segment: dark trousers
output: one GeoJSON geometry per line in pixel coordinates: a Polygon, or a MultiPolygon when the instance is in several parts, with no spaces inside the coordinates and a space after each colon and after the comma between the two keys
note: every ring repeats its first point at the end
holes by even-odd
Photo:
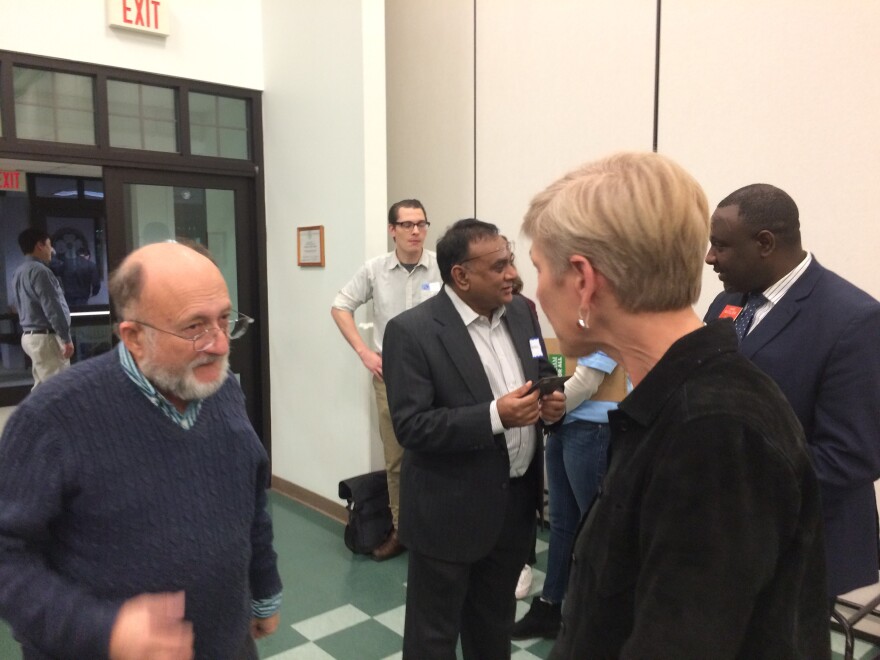
{"type": "Polygon", "coordinates": [[[236,658],[236,660],[258,660],[259,656],[254,639],[248,634],[242,649],[236,658]]]}
{"type": "Polygon", "coordinates": [[[490,554],[471,563],[447,562],[410,550],[409,558],[403,656],[404,660],[455,660],[456,644],[460,634],[464,660],[503,660],[511,657],[510,636],[515,616],[515,589],[519,575],[530,551],[535,517],[535,485],[531,478],[511,480],[509,499],[501,532],[490,554]]]}

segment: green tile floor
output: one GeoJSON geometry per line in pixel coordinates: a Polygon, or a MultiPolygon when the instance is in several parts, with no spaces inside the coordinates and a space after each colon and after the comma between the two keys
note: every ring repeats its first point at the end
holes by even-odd
{"type": "MultiPolygon", "coordinates": [[[[343,545],[341,524],[284,497],[273,493],[271,504],[281,571],[285,586],[285,602],[282,612],[282,622],[276,634],[259,642],[260,657],[266,660],[379,660],[400,658],[405,601],[406,555],[378,564],[367,557],[352,555],[343,545]]],[[[529,660],[548,657],[553,642],[544,639],[513,643],[513,660],[529,660]]],[[[548,534],[542,531],[539,535],[533,594],[540,591],[546,565],[548,534]]],[[[6,626],[0,622],[0,660],[18,660],[20,652],[6,626]]],[[[854,657],[859,660],[873,659],[880,650],[858,640],[854,657]]],[[[843,637],[834,633],[832,658],[843,658],[843,637]]],[[[518,617],[525,613],[529,603],[521,600],[518,604],[518,617]]]]}

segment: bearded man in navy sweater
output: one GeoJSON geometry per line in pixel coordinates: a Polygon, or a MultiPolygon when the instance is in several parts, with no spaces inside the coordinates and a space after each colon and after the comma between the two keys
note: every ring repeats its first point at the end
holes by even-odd
{"type": "Polygon", "coordinates": [[[130,255],[110,279],[110,291],[118,318],[118,349],[80,363],[40,387],[17,408],[0,438],[0,616],[10,623],[27,660],[102,658],[121,659],[150,657],[237,660],[257,657],[253,639],[272,633],[278,627],[281,587],[267,506],[268,458],[246,415],[242,391],[228,369],[229,341],[241,335],[252,320],[233,311],[224,278],[210,259],[182,244],[164,243],[143,247],[130,255]]]}

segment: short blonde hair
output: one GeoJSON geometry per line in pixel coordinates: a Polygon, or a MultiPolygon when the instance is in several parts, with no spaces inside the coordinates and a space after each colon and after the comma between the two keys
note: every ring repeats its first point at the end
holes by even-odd
{"type": "Polygon", "coordinates": [[[571,255],[583,255],[610,282],[620,305],[628,312],[671,311],[693,305],[699,297],[702,273],[709,232],[709,216],[707,199],[700,185],[680,166],[668,158],[654,153],[620,153],[575,169],[535,196],[524,219],[522,230],[539,247],[558,277],[568,268],[571,255]]]}

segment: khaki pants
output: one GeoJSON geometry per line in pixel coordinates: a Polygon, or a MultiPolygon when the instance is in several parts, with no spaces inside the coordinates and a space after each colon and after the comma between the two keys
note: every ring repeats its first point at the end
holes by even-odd
{"type": "Polygon", "coordinates": [[[385,463],[390,505],[394,527],[398,528],[399,506],[400,472],[403,454],[403,449],[398,442],[394,433],[387,397],[385,383],[374,376],[373,382],[378,412],[379,429],[384,449],[385,463]]]}
{"type": "Polygon", "coordinates": [[[23,334],[21,344],[24,351],[32,361],[32,372],[35,388],[50,377],[70,366],[70,359],[65,359],[57,335],[53,334],[23,334]]]}

